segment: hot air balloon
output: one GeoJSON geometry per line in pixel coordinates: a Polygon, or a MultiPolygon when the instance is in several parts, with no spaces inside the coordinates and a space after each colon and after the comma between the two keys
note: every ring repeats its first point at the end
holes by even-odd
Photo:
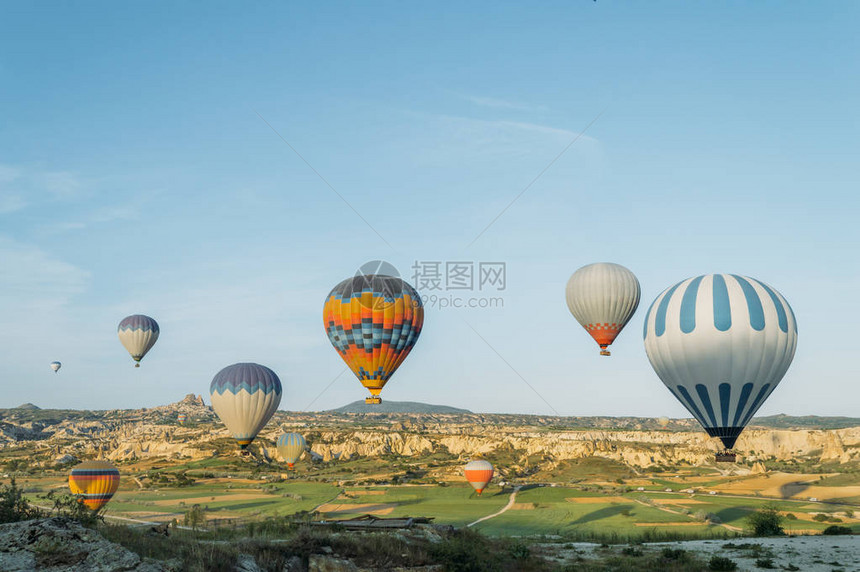
{"type": "Polygon", "coordinates": [[[60,369],[62,365],[60,361],[54,361],[50,363],[50,365],[51,369],[56,373],[60,369]]]}
{"type": "Polygon", "coordinates": [[[385,385],[413,348],[421,332],[424,315],[423,303],[417,291],[408,283],[397,277],[378,274],[354,276],[339,283],[327,296],[323,310],[323,320],[330,342],[358,379],[373,395],[365,399],[366,403],[381,403],[380,393],[385,385]]]}
{"type": "Polygon", "coordinates": [[[481,494],[493,477],[494,471],[492,464],[485,460],[472,460],[464,467],[464,473],[467,480],[479,495],[481,494]]]}
{"type": "Polygon", "coordinates": [[[180,425],[184,423],[187,419],[187,415],[184,413],[179,413],[177,416],[177,420],[180,425]]]}
{"type": "Polygon", "coordinates": [[[136,314],[127,317],[122,320],[118,327],[118,335],[121,342],[126,349],[131,355],[135,362],[135,367],[140,367],[139,362],[153,346],[159,337],[160,330],[156,321],[148,316],[136,314]]]}
{"type": "Polygon", "coordinates": [[[600,347],[600,354],[606,356],[611,355],[607,348],[615,339],[636,311],[640,298],[640,285],[634,274],[623,266],[612,263],[594,263],[578,269],[568,280],[566,288],[566,299],[569,310],[577,320],[594,339],[600,347]]]}
{"type": "Polygon", "coordinates": [[[213,409],[237,441],[242,450],[246,449],[276,411],[281,400],[282,388],[279,378],[270,368],[253,363],[238,363],[226,367],[216,374],[210,386],[210,396],[213,409]]]}
{"type": "Polygon", "coordinates": [[[118,488],[120,478],[118,469],[110,463],[105,461],[85,461],[74,467],[69,476],[69,487],[72,494],[81,496],[81,502],[94,511],[100,509],[111,499],[118,488]]]}
{"type": "Polygon", "coordinates": [[[677,399],[692,413],[710,436],[719,438],[726,449],[716,460],[735,460],[731,450],[745,426],[782,379],[792,362],[797,342],[797,325],[793,311],[783,296],[769,286],[753,278],[723,274],[710,274],[682,281],[661,293],[652,304],[645,319],[644,342],[647,355],[656,373],[677,399]]]}
{"type": "Polygon", "coordinates": [[[660,426],[662,428],[666,428],[668,425],[670,421],[667,417],[658,417],[657,422],[660,426]]]}
{"type": "Polygon", "coordinates": [[[293,469],[295,462],[297,462],[306,448],[306,442],[302,435],[297,433],[288,433],[280,436],[277,440],[277,449],[278,453],[285,461],[290,469],[293,469]]]}

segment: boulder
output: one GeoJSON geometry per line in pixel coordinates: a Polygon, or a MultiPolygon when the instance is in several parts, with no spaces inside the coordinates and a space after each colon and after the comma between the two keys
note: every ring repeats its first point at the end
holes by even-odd
{"type": "Polygon", "coordinates": [[[96,531],[85,527],[76,521],[64,518],[47,518],[0,525],[0,570],[7,572],[29,572],[35,570],[50,572],[162,572],[166,569],[161,563],[142,560],[137,554],[107,540],[96,531]]]}

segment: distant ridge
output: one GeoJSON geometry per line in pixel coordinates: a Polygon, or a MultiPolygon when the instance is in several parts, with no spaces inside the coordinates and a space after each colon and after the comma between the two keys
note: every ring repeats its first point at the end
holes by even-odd
{"type": "Polygon", "coordinates": [[[428,404],[416,402],[408,402],[384,401],[379,404],[368,404],[363,401],[356,401],[342,407],[330,410],[330,412],[339,413],[414,413],[437,414],[468,414],[472,413],[471,411],[448,406],[428,404]]]}
{"type": "Polygon", "coordinates": [[[830,416],[818,416],[814,415],[800,416],[791,416],[783,414],[761,417],[754,417],[748,425],[780,429],[839,429],[860,426],[860,418],[854,417],[830,416]]]}
{"type": "Polygon", "coordinates": [[[41,408],[33,404],[28,402],[20,405],[14,408],[14,409],[25,410],[40,410],[41,408]]]}

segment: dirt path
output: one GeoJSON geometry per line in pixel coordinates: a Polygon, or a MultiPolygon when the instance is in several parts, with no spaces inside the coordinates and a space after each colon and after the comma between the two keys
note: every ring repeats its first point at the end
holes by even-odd
{"type": "MultiPolygon", "coordinates": [[[[639,504],[653,508],[682,517],[682,518],[689,519],[690,517],[682,512],[673,510],[655,503],[653,505],[636,499],[632,499],[639,504]]],[[[735,526],[723,523],[720,523],[719,525],[731,531],[736,532],[742,532],[744,529],[735,526]]]]}
{"type": "Polygon", "coordinates": [[[497,512],[487,516],[481,518],[473,522],[468,524],[467,527],[471,527],[479,523],[498,516],[502,514],[508,510],[514,505],[517,492],[520,490],[521,486],[516,486],[511,494],[508,502],[502,509],[497,512]]]}

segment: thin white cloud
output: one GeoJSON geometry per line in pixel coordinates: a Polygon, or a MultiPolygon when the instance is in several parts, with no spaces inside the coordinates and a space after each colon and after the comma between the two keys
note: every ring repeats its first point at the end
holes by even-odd
{"type": "Polygon", "coordinates": [[[90,275],[80,268],[55,258],[38,247],[18,242],[4,237],[0,237],[0,260],[4,260],[0,267],[0,281],[3,285],[4,296],[0,311],[5,316],[18,312],[23,306],[34,307],[47,305],[53,307],[64,304],[73,296],[83,291],[90,275]]]}
{"type": "Polygon", "coordinates": [[[8,191],[4,189],[0,188],[0,214],[4,214],[18,211],[26,207],[27,203],[20,194],[8,191]]]}
{"type": "Polygon", "coordinates": [[[0,214],[6,214],[32,207],[40,207],[58,201],[66,201],[78,200],[87,194],[88,188],[77,174],[66,171],[51,171],[41,172],[31,169],[8,165],[0,165],[0,214]]]}
{"type": "Polygon", "coordinates": [[[35,182],[53,196],[58,199],[70,199],[77,198],[85,186],[76,174],[69,172],[48,172],[34,175],[35,182]]]}
{"type": "Polygon", "coordinates": [[[534,105],[521,103],[499,98],[457,93],[456,95],[478,106],[519,111],[538,112],[544,112],[548,110],[548,107],[541,105],[534,105]]]}

